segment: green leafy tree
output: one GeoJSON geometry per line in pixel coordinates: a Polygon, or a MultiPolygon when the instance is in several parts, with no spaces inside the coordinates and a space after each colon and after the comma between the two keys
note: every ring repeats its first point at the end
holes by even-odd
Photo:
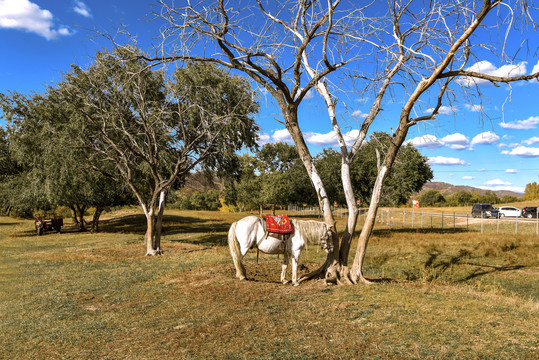
{"type": "Polygon", "coordinates": [[[525,201],[539,199],[539,184],[536,182],[532,182],[534,183],[529,183],[526,185],[524,194],[523,199],[525,201]]]}
{"type": "Polygon", "coordinates": [[[468,191],[464,190],[463,190],[452,194],[446,197],[446,199],[447,205],[452,206],[470,206],[474,203],[474,199],[472,193],[468,191]]]}
{"type": "MultiPolygon", "coordinates": [[[[414,146],[410,144],[401,147],[394,164],[386,179],[381,198],[381,204],[385,206],[391,205],[398,206],[407,203],[413,193],[419,191],[425,183],[433,178],[433,174],[426,157],[422,156],[414,146]]],[[[383,156],[391,141],[391,135],[381,132],[375,132],[371,137],[369,141],[364,143],[351,167],[352,171],[352,183],[356,197],[363,204],[369,205],[372,195],[372,191],[378,172],[378,158],[383,156]]],[[[340,173],[341,153],[331,149],[326,149],[315,160],[331,202],[345,203],[345,198],[340,173]]]]}
{"type": "Polygon", "coordinates": [[[22,170],[10,183],[11,191],[9,195],[12,203],[29,213],[32,209],[51,210],[59,205],[71,208],[75,214],[74,219],[79,219],[78,223],[81,229],[85,229],[84,211],[93,205],[96,209],[92,223],[92,230],[98,231],[99,217],[104,206],[121,205],[133,200],[125,188],[108,178],[94,171],[88,164],[88,159],[93,156],[77,142],[79,129],[72,124],[70,111],[59,98],[54,88],[49,87],[45,94],[22,95],[17,93],[0,96],[0,105],[8,122],[10,137],[10,150],[22,170]]]}
{"type": "MultiPolygon", "coordinates": [[[[13,192],[14,178],[22,171],[10,152],[10,144],[7,131],[0,125],[0,207],[8,217],[13,207],[13,192]]],[[[0,100],[2,95],[0,93],[0,100]]]]}
{"type": "Polygon", "coordinates": [[[498,196],[493,191],[489,190],[487,190],[484,195],[481,196],[481,202],[484,203],[496,204],[500,202],[500,200],[498,196]]]}
{"type": "Polygon", "coordinates": [[[445,203],[445,199],[441,192],[437,190],[429,190],[417,198],[419,199],[420,206],[426,207],[439,206],[443,206],[445,203]]]}
{"type": "Polygon", "coordinates": [[[500,199],[500,203],[511,203],[519,201],[517,200],[519,199],[515,196],[511,195],[505,195],[500,199]]]}
{"type": "Polygon", "coordinates": [[[304,203],[313,199],[313,191],[307,173],[302,165],[296,147],[282,142],[273,144],[265,144],[256,155],[257,163],[256,171],[260,174],[261,188],[261,199],[264,204],[272,205],[273,213],[275,213],[275,206],[284,206],[291,203],[304,203]]]}
{"type": "Polygon", "coordinates": [[[160,242],[165,201],[170,190],[181,184],[190,171],[226,171],[234,166],[235,152],[244,146],[254,147],[258,129],[252,115],[258,111],[258,106],[249,84],[245,79],[235,76],[206,63],[189,63],[174,72],[172,81],[167,81],[163,72],[152,70],[135,47],[122,47],[113,52],[100,52],[96,54],[94,63],[86,69],[75,66],[60,85],[59,90],[65,98],[66,104],[78,118],[77,124],[88,130],[82,144],[96,154],[95,162],[106,162],[114,166],[114,173],[108,174],[130,188],[143,210],[147,221],[145,240],[147,256],[162,253],[160,242]]]}

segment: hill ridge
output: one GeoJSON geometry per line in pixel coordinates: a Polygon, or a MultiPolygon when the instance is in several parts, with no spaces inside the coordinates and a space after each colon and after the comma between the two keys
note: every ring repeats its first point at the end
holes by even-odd
{"type": "MultiPolygon", "coordinates": [[[[468,191],[473,193],[476,192],[483,195],[489,190],[482,189],[475,187],[464,185],[455,185],[443,182],[427,182],[423,187],[416,195],[420,195],[430,190],[437,190],[441,192],[444,196],[449,195],[461,191],[468,191]]],[[[522,198],[524,194],[512,191],[506,190],[491,190],[500,198],[507,195],[514,196],[520,199],[522,198]]]]}

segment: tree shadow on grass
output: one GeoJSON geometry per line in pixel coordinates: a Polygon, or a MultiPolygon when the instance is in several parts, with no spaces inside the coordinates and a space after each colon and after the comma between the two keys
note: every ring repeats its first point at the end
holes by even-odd
{"type": "Polygon", "coordinates": [[[424,269],[435,269],[438,277],[449,270],[454,266],[458,265],[465,266],[473,266],[477,268],[472,271],[472,273],[460,279],[453,281],[458,282],[465,282],[480,276],[498,272],[504,272],[518,270],[526,267],[523,265],[494,265],[478,263],[474,261],[470,261],[472,254],[467,250],[461,249],[457,255],[450,256],[446,256],[446,259],[442,260],[439,259],[442,254],[439,250],[431,250],[429,253],[429,257],[424,265],[424,269]]]}
{"type": "Polygon", "coordinates": [[[470,265],[480,267],[475,270],[469,275],[455,282],[465,282],[480,276],[500,272],[504,272],[518,270],[526,267],[523,265],[512,265],[496,266],[484,264],[468,263],[465,265],[470,265]],[[483,268],[488,268],[486,269],[483,268]]]}
{"type": "MultiPolygon", "coordinates": [[[[163,224],[162,235],[172,242],[181,242],[202,245],[222,245],[226,244],[227,234],[230,224],[220,220],[191,217],[175,215],[163,215],[163,224]]],[[[136,214],[110,219],[105,219],[100,222],[100,233],[106,233],[140,234],[144,236],[147,226],[145,214],[136,214]]]]}

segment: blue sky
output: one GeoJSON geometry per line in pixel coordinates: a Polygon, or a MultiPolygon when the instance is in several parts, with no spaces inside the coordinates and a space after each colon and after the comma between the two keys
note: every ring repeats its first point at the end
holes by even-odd
{"type": "MultiPolygon", "coordinates": [[[[496,87],[488,83],[479,83],[484,99],[483,104],[456,100],[452,108],[444,106],[436,121],[420,124],[409,131],[408,140],[416,145],[424,156],[428,156],[435,175],[434,181],[442,181],[457,185],[467,185],[495,190],[504,189],[523,192],[526,184],[539,180],[539,81],[496,87]]],[[[86,65],[95,51],[106,45],[104,39],[94,36],[87,29],[112,32],[121,24],[125,24],[143,47],[151,45],[153,37],[158,35],[158,24],[149,21],[148,13],[154,9],[149,1],[117,0],[113,1],[93,0],[78,1],[65,0],[0,0],[0,42],[2,49],[0,60],[0,92],[16,91],[21,93],[42,92],[47,84],[58,81],[71,64],[86,65]]],[[[319,95],[312,93],[300,107],[300,116],[306,120],[300,123],[313,154],[335,144],[325,107],[319,95]]],[[[470,66],[494,74],[528,74],[539,71],[538,34],[529,34],[530,55],[527,62],[518,62],[512,65],[499,63],[487,57],[470,66]]],[[[283,119],[269,95],[261,93],[262,110],[257,119],[262,128],[261,142],[291,141],[284,126],[275,119],[283,119]]],[[[402,105],[396,101],[385,104],[383,113],[370,130],[392,132],[402,105]]],[[[370,105],[357,99],[348,111],[338,114],[352,135],[370,105]]]]}

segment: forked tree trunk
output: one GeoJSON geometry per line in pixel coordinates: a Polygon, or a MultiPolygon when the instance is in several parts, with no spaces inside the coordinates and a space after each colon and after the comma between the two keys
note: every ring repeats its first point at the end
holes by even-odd
{"type": "Polygon", "coordinates": [[[79,230],[82,231],[86,231],[84,216],[84,214],[86,210],[86,205],[83,205],[81,206],[77,204],[75,205],[76,211],[76,216],[78,216],[78,220],[79,230]]]}
{"type": "Polygon", "coordinates": [[[148,209],[143,203],[142,205],[147,221],[147,230],[145,235],[146,253],[147,256],[161,255],[163,252],[160,247],[160,243],[162,228],[162,222],[164,211],[166,192],[162,190],[159,195],[159,201],[156,208],[154,200],[149,204],[148,209]]]}
{"type": "Polygon", "coordinates": [[[92,221],[91,227],[91,231],[92,233],[100,231],[99,230],[99,220],[103,210],[103,206],[96,206],[96,208],[92,221]]]}
{"type": "Polygon", "coordinates": [[[380,168],[376,179],[367,216],[358,241],[358,245],[350,275],[353,282],[361,281],[369,284],[369,281],[364,277],[362,269],[368,243],[373,230],[376,218],[376,214],[380,203],[383,183],[390,169],[393,164],[399,150],[406,137],[409,127],[405,120],[401,120],[399,126],[396,131],[387,152],[384,160],[380,168]]]}
{"type": "Polygon", "coordinates": [[[71,212],[72,222],[77,225],[79,224],[79,219],[78,221],[76,210],[74,205],[73,205],[69,207],[71,212]]]}
{"type": "MultiPolygon", "coordinates": [[[[325,277],[327,283],[336,283],[341,276],[340,272],[341,268],[338,257],[339,255],[339,240],[335,226],[336,223],[331,210],[331,204],[324,185],[320,176],[316,168],[312,157],[309,151],[297,122],[297,111],[289,111],[285,112],[283,108],[283,114],[287,116],[286,126],[295,144],[303,164],[306,169],[318,196],[320,207],[322,210],[322,215],[325,223],[335,228],[331,233],[331,237],[330,241],[333,250],[329,252],[325,262],[320,268],[302,277],[299,282],[317,277],[325,277]]],[[[288,110],[288,107],[284,107],[288,110]]]]}

